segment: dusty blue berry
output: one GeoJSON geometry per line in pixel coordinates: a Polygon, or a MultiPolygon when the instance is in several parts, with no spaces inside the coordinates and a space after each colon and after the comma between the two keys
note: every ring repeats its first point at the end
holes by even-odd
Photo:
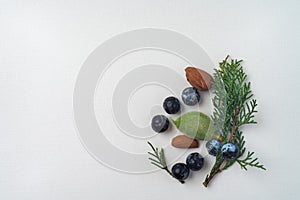
{"type": "Polygon", "coordinates": [[[217,153],[221,147],[221,143],[216,139],[211,139],[213,140],[209,140],[206,144],[206,147],[209,154],[215,156],[216,156],[217,153]]]}
{"type": "Polygon", "coordinates": [[[196,88],[192,87],[188,87],[184,89],[181,96],[182,99],[185,104],[191,106],[196,105],[200,100],[200,95],[196,88]]]}
{"type": "Polygon", "coordinates": [[[189,171],[190,171],[188,167],[187,168],[186,164],[182,163],[178,163],[174,165],[171,170],[172,172],[172,174],[175,178],[179,180],[183,180],[187,179],[189,175],[189,171]]]}
{"type": "Polygon", "coordinates": [[[237,158],[239,154],[239,150],[237,146],[234,144],[229,142],[229,143],[224,144],[221,149],[222,157],[225,159],[229,160],[237,158]]]}
{"type": "Polygon", "coordinates": [[[187,158],[186,159],[186,164],[190,170],[195,171],[197,171],[201,169],[202,168],[204,163],[204,158],[198,153],[197,152],[189,154],[187,158]]]}
{"type": "Polygon", "coordinates": [[[163,105],[163,107],[165,111],[169,114],[176,114],[180,109],[180,104],[179,100],[175,97],[168,97],[164,100],[163,105]]]}
{"type": "Polygon", "coordinates": [[[154,131],[159,133],[162,132],[166,131],[168,129],[169,125],[169,120],[166,116],[162,115],[157,115],[152,118],[151,126],[154,131]]]}

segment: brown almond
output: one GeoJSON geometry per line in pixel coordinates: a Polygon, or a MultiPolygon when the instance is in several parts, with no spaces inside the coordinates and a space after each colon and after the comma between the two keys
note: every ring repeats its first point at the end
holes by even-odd
{"type": "Polygon", "coordinates": [[[171,143],[172,145],[173,146],[177,148],[198,148],[199,146],[199,145],[198,141],[190,138],[184,135],[179,135],[173,138],[171,143]]]}
{"type": "Polygon", "coordinates": [[[199,90],[202,91],[208,90],[210,88],[212,80],[213,80],[212,76],[205,71],[195,67],[190,66],[185,69],[187,81],[194,87],[199,90]]]}

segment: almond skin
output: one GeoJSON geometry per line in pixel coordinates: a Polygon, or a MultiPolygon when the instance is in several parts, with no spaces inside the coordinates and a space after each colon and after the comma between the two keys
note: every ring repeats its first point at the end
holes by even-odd
{"type": "Polygon", "coordinates": [[[199,145],[198,141],[190,138],[184,135],[179,135],[173,138],[171,143],[173,147],[180,148],[198,148],[199,146],[199,145]]]}
{"type": "Polygon", "coordinates": [[[186,78],[189,83],[198,90],[203,91],[205,91],[209,89],[211,85],[212,80],[213,80],[212,76],[205,71],[195,67],[190,66],[185,69],[186,74],[186,78]]]}

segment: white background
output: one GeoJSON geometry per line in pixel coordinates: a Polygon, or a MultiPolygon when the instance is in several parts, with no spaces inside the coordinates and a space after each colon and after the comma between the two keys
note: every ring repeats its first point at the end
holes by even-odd
{"type": "Polygon", "coordinates": [[[0,3],[0,181],[0,199],[133,199],[255,199],[297,199],[299,185],[299,146],[300,133],[299,116],[299,72],[300,30],[299,26],[300,14],[300,3],[296,1],[198,1],[147,1],[143,0],[129,1],[2,1],[0,3]],[[228,54],[235,58],[245,59],[244,66],[252,82],[253,90],[259,103],[258,125],[245,129],[248,149],[255,150],[260,159],[268,168],[267,172],[251,169],[247,172],[241,171],[237,165],[217,176],[208,189],[202,187],[203,174],[192,178],[187,184],[181,185],[171,179],[163,172],[141,175],[132,175],[116,172],[100,164],[89,155],[80,143],[73,120],[72,107],[72,95],[76,78],[82,64],[90,53],[100,44],[115,35],[126,31],[146,27],[163,28],[179,32],[191,38],[202,46],[216,64],[228,54]]]}

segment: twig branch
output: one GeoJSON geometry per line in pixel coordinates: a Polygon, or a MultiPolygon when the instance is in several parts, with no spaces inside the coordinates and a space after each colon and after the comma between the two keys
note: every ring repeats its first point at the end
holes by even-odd
{"type": "Polygon", "coordinates": [[[234,115],[232,123],[232,129],[229,135],[228,136],[228,141],[232,141],[232,139],[234,135],[236,128],[236,123],[237,117],[239,113],[239,107],[236,107],[234,110],[234,115]]]}
{"type": "Polygon", "coordinates": [[[224,161],[223,159],[219,164],[217,164],[216,168],[213,172],[208,175],[203,183],[203,184],[206,188],[210,182],[214,177],[216,175],[222,171],[221,169],[220,169],[224,161]]]}

